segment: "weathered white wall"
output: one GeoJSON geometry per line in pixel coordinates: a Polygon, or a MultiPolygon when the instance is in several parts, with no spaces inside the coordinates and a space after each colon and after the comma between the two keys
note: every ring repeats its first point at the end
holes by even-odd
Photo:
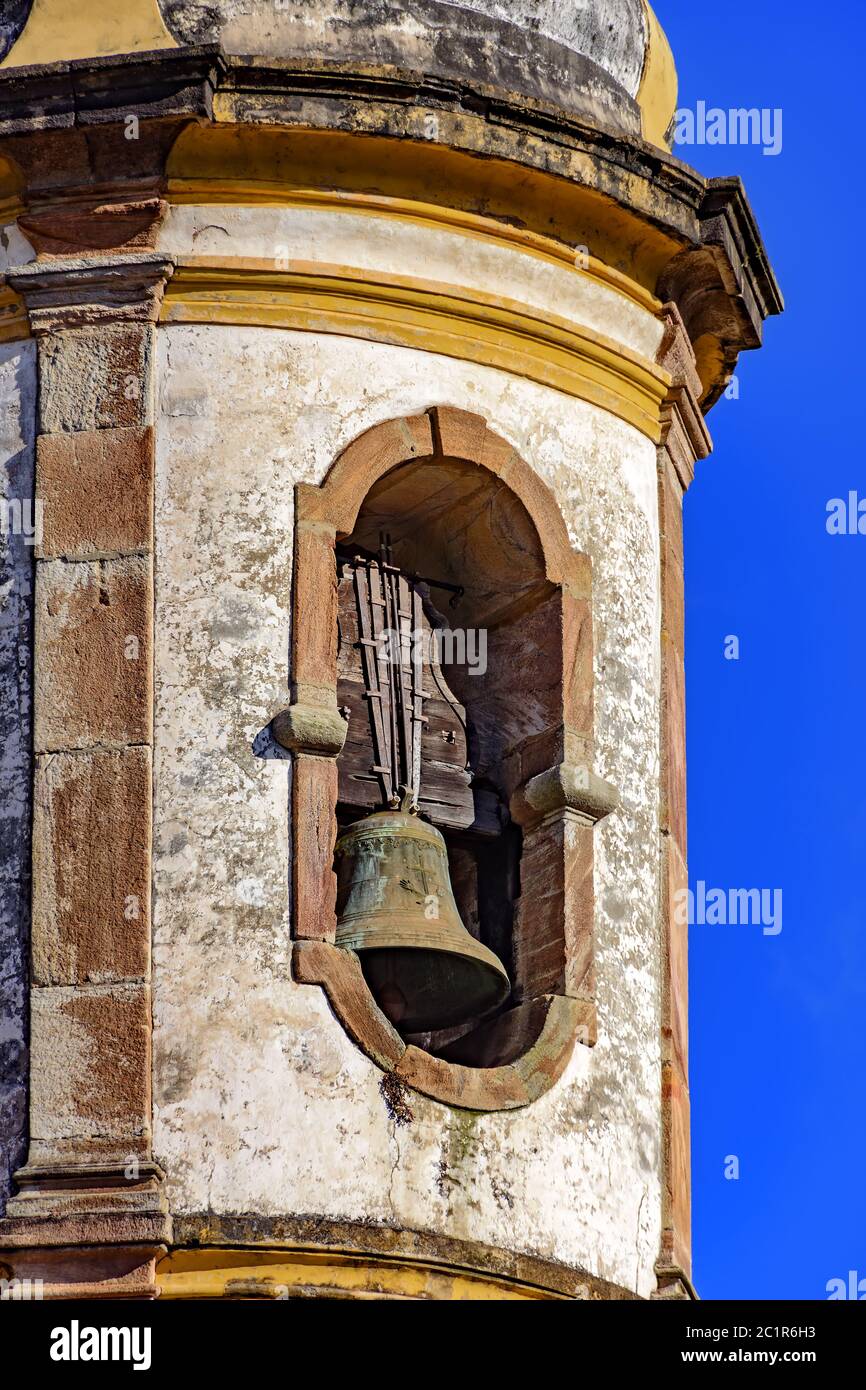
{"type": "Polygon", "coordinates": [[[155,1144],[176,1213],[312,1214],[431,1230],[574,1263],[645,1294],[652,1291],[660,1228],[660,1087],[657,884],[659,570],[654,445],[602,410],[495,370],[392,346],[279,330],[173,325],[160,329],[157,467],[156,758],[154,908],[155,1144]],[[289,972],[289,768],[261,731],[287,700],[293,484],[320,481],[339,452],[361,431],[439,402],[479,412],[536,468],[560,501],[575,545],[592,555],[595,573],[598,772],[621,788],[623,807],[599,828],[596,883],[600,1041],[593,1051],[578,1046],[566,1074],[548,1094],[523,1111],[473,1117],[413,1095],[414,1123],[395,1129],[378,1088],[381,1074],[347,1038],[318,987],[295,985],[289,972]]]}
{"type": "MultiPolygon", "coordinates": [[[[362,53],[369,62],[402,58],[401,67],[436,69],[447,64],[449,56],[468,67],[476,50],[493,28],[489,21],[512,26],[522,41],[522,58],[529,73],[545,53],[544,39],[562,47],[566,54],[584,55],[633,97],[638,90],[646,53],[647,25],[642,0],[440,0],[331,0],[327,6],[313,0],[215,0],[159,0],[168,27],[183,42],[221,41],[228,53],[332,56],[342,50],[343,59],[362,53]]],[[[506,28],[503,45],[515,42],[506,28]]],[[[520,67],[511,70],[519,77],[520,67]]]]}
{"type": "Polygon", "coordinates": [[[507,91],[545,97],[567,107],[605,115],[607,122],[639,132],[628,111],[644,71],[648,26],[642,0],[459,0],[328,0],[327,7],[315,0],[189,0],[159,0],[165,22],[180,43],[221,43],[227,53],[385,65],[409,72],[428,72],[453,81],[484,81],[507,91]]]}
{"type": "Polygon", "coordinates": [[[645,57],[646,19],[641,0],[444,0],[460,8],[474,10],[519,25],[531,33],[539,32],[587,56],[613,75],[632,96],[637,92],[645,57]]]}
{"type": "Polygon", "coordinates": [[[159,240],[159,249],[175,256],[249,257],[284,262],[316,262],[364,271],[391,273],[479,291],[485,295],[514,301],[528,309],[569,319],[654,361],[665,329],[657,317],[613,287],[573,268],[484,238],[393,217],[302,207],[207,205],[172,206],[159,240]]]}
{"type": "MultiPolygon", "coordinates": [[[[15,529],[15,509],[7,510],[7,502],[31,503],[34,495],[35,344],[31,341],[0,345],[0,503],[3,507],[3,527],[0,531],[0,1215],[10,1189],[10,1174],[25,1160],[27,1112],[26,1099],[29,962],[27,952],[30,898],[30,832],[33,540],[15,529]]],[[[22,517],[32,525],[35,513],[23,510],[22,517]]]]}

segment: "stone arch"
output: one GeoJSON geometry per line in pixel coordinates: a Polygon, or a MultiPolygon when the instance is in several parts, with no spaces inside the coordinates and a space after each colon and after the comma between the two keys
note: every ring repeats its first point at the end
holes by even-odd
{"type": "Polygon", "coordinates": [[[592,1046],[596,1036],[593,957],[592,826],[616,806],[615,790],[593,773],[593,665],[590,562],[573,549],[556,500],[539,476],[480,416],[441,405],[416,416],[387,421],[367,431],[341,454],[321,485],[297,485],[292,652],[292,704],[274,723],[275,736],[294,753],[293,840],[293,968],[296,981],[323,986],[341,1024],[369,1057],[403,1083],[442,1102],[480,1111],[524,1106],[548,1089],[563,1072],[576,1040],[592,1046]],[[444,1059],[404,1041],[375,1004],[356,956],[334,945],[336,923],[333,857],[336,824],[337,762],[347,730],[337,708],[335,544],[353,532],[366,497],[383,477],[406,463],[440,460],[476,465],[501,480],[523,506],[538,537],[546,580],[558,596],[553,640],[559,642],[560,698],[549,726],[509,753],[506,782],[512,818],[523,830],[523,886],[515,924],[515,1006],[476,1033],[473,1065],[444,1059]]]}

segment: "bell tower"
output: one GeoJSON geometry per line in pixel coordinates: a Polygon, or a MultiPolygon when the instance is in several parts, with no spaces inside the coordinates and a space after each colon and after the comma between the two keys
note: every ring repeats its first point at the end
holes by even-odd
{"type": "Polygon", "coordinates": [[[682,498],[711,443],[704,418],[782,300],[739,179],[705,179],[670,152],[677,80],[669,45],[647,0],[345,0],[200,4],[137,0],[122,11],[42,2],[15,6],[0,65],[3,469],[0,708],[7,736],[2,889],[6,1052],[0,1055],[0,1276],[43,1281],[45,1297],[531,1299],[691,1298],[686,930],[674,919],[674,894],[686,884],[682,498]]]}

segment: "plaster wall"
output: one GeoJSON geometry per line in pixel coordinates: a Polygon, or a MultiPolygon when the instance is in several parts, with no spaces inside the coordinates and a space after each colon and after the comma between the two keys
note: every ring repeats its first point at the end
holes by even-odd
{"type": "MultiPolygon", "coordinates": [[[[345,58],[360,50],[369,57],[446,60],[450,51],[471,50],[493,30],[523,38],[524,49],[543,50],[544,40],[590,59],[634,97],[641,75],[647,38],[647,21],[641,0],[401,0],[332,0],[327,9],[314,0],[158,0],[134,6],[125,38],[131,50],[155,33],[154,16],[159,14],[178,43],[222,42],[228,51],[243,54],[305,54],[311,51],[345,58]]],[[[20,35],[35,8],[33,0],[5,0],[0,10],[0,54],[6,55],[20,35]]],[[[61,5],[52,10],[41,0],[44,25],[64,18],[61,5]]]]}
{"type": "Polygon", "coordinates": [[[655,447],[633,428],[597,408],[496,370],[393,346],[288,330],[180,325],[159,328],[156,517],[156,660],[154,875],[154,1138],[174,1213],[306,1214],[431,1231],[561,1260],[648,1295],[653,1287],[661,1214],[658,886],[659,570],[655,447]],[[345,1035],[318,987],[295,985],[290,972],[289,833],[291,767],[265,732],[272,716],[287,703],[294,483],[321,481],[335,457],[366,428],[441,402],[476,412],[517,448],[559,499],[574,545],[590,554],[594,565],[598,773],[620,788],[623,807],[597,829],[596,922],[600,1039],[593,1050],[578,1045],[563,1078],[527,1109],[477,1117],[412,1094],[413,1121],[397,1128],[379,1090],[381,1074],[345,1035]]]}
{"type": "Polygon", "coordinates": [[[477,236],[419,224],[397,217],[305,208],[177,205],[171,208],[157,248],[175,256],[249,257],[267,260],[316,262],[418,278],[478,290],[484,294],[513,300],[538,311],[568,318],[654,361],[663,335],[663,325],[656,316],[618,290],[574,268],[477,236]]]}
{"type": "Polygon", "coordinates": [[[646,57],[649,28],[642,0],[472,0],[459,4],[437,0],[331,0],[327,8],[308,0],[162,0],[160,7],[164,21],[179,44],[218,41],[233,54],[383,66],[398,70],[431,74],[450,83],[481,83],[512,94],[523,94],[587,116],[600,124],[640,135],[640,113],[635,102],[646,57]]]}
{"type": "Polygon", "coordinates": [[[185,42],[220,37],[229,51],[248,53],[279,52],[351,42],[356,27],[364,33],[369,47],[401,35],[406,43],[442,44],[442,30],[450,31],[451,42],[472,42],[474,14],[525,30],[527,49],[541,36],[589,58],[617,79],[632,97],[637,91],[644,58],[647,24],[641,0],[440,0],[439,4],[410,0],[398,7],[385,0],[334,0],[327,10],[310,0],[221,0],[160,0],[160,8],[170,29],[185,42]]]}

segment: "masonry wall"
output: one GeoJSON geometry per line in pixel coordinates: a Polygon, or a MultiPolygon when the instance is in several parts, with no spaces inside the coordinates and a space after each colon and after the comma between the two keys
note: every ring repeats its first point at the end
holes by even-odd
{"type": "Polygon", "coordinates": [[[534,0],[339,0],[330,0],[327,8],[312,0],[230,0],[161,0],[160,8],[169,30],[179,43],[221,42],[228,52],[381,64],[409,71],[426,71],[448,81],[482,81],[506,91],[522,92],[580,110],[610,126],[639,131],[639,116],[633,102],[641,81],[647,51],[649,20],[641,0],[534,0]]]}
{"type": "MultiPolygon", "coordinates": [[[[0,780],[4,792],[0,806],[0,1215],[11,1187],[11,1174],[25,1159],[27,1128],[27,1054],[29,971],[31,754],[32,742],[32,664],[33,538],[15,531],[15,511],[6,507],[6,534],[0,533],[0,780]]],[[[29,502],[33,499],[36,375],[33,342],[0,344],[0,503],[29,502]]],[[[22,512],[25,520],[35,520],[35,513],[22,512]]]]}
{"type": "MultiPolygon", "coordinates": [[[[190,325],[159,328],[156,517],[154,920],[154,1150],[168,1175],[169,1200],[175,1216],[214,1213],[304,1214],[430,1231],[561,1260],[648,1295],[659,1246],[661,1202],[658,886],[659,573],[655,446],[637,431],[600,409],[502,372],[404,348],[287,330],[190,325]],[[560,502],[574,545],[593,559],[596,651],[597,772],[620,788],[623,806],[597,829],[596,920],[600,1040],[594,1049],[577,1046],[567,1072],[548,1094],[524,1110],[475,1117],[412,1094],[412,1123],[397,1127],[379,1091],[380,1072],[349,1040],[318,987],[294,984],[290,972],[289,836],[290,766],[266,735],[268,721],[287,704],[293,489],[297,481],[319,482],[347,443],[374,424],[445,402],[483,415],[545,479],[560,502]]],[[[655,333],[649,316],[631,332],[655,333]]],[[[607,330],[625,331],[609,313],[607,330]]]]}

